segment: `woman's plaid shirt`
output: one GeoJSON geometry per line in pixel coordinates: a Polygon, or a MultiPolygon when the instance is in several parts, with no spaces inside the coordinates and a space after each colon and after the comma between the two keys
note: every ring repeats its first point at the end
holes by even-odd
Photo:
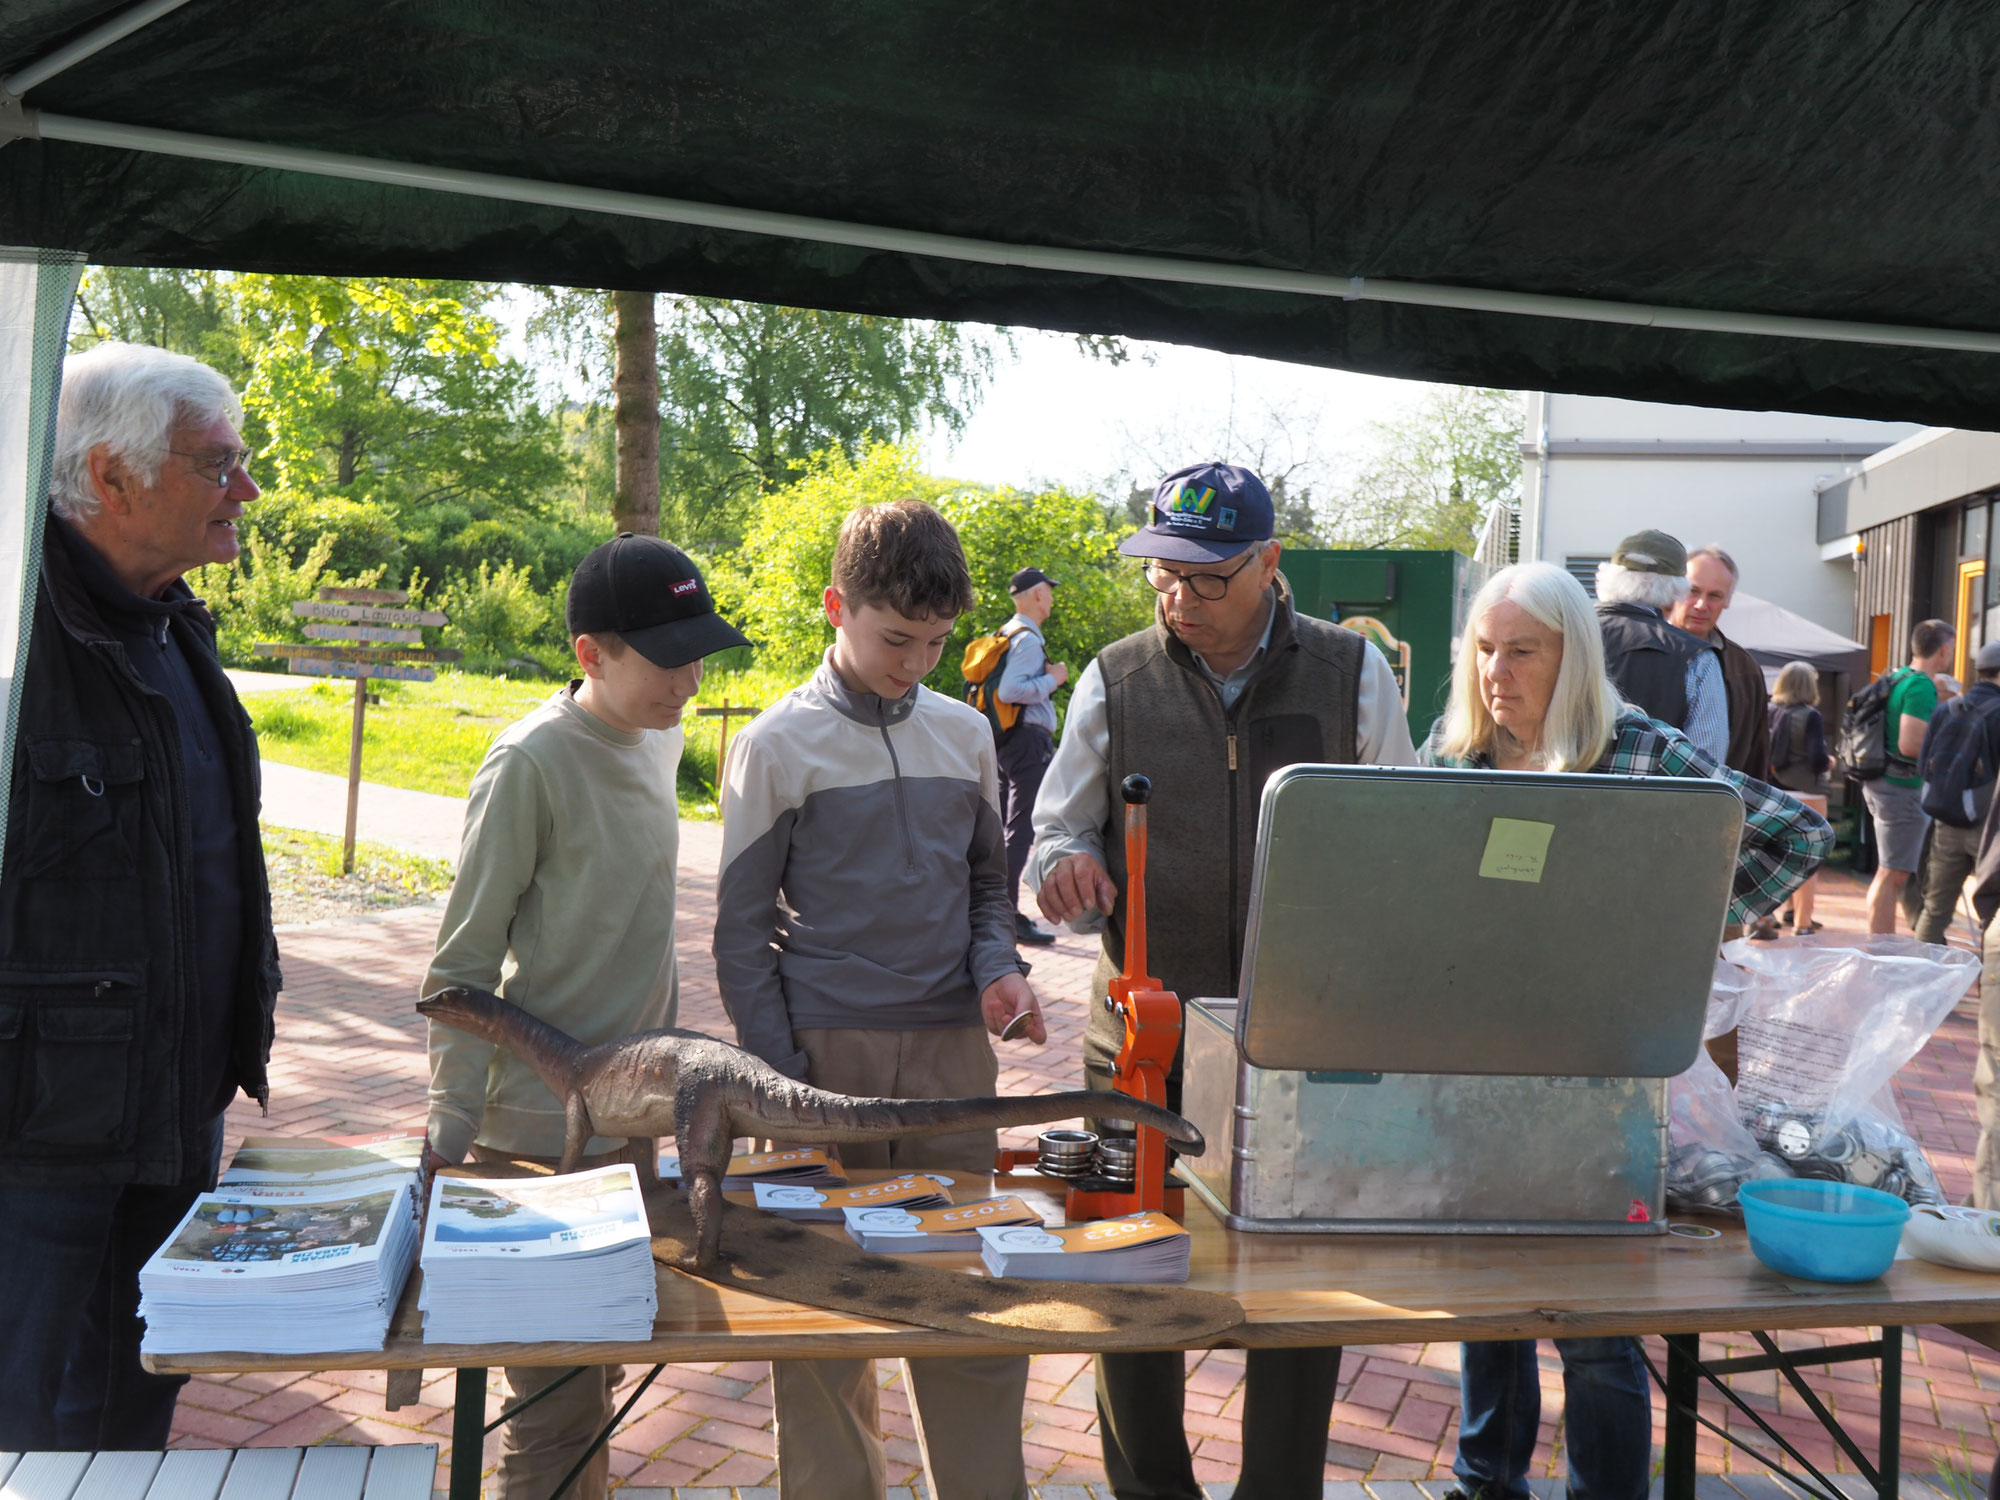
{"type": "MultiPolygon", "coordinates": [[[[1723,781],[1733,787],[1744,802],[1745,816],[1727,921],[1738,925],[1772,912],[1824,862],[1833,847],[1833,833],[1826,819],[1784,791],[1722,765],[1672,727],[1628,708],[1616,721],[1612,746],[1592,769],[1594,773],[1647,777],[1705,778],[1723,781]]],[[[1435,746],[1442,719],[1418,754],[1424,764],[1492,768],[1489,756],[1456,761],[1438,754],[1435,746]]]]}

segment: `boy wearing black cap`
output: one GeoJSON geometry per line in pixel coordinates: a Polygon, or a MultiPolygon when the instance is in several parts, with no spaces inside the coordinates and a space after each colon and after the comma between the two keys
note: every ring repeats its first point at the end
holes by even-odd
{"type": "MultiPolygon", "coordinates": [[[[674,941],[678,820],[676,774],[683,746],[681,712],[700,684],[704,655],[747,642],[714,611],[700,573],[682,551],[663,540],[626,533],[588,554],[571,581],[566,618],[582,675],[496,739],[471,785],[459,866],[422,993],[460,984],[494,991],[588,1045],[674,1024],[678,1004],[674,941]]],[[[554,1165],[563,1150],[564,1107],[518,1057],[447,1026],[430,1024],[429,1164],[532,1158],[554,1165]]],[[[610,1418],[618,1367],[590,1368],[510,1421],[502,1436],[497,1494],[505,1500],[544,1500],[610,1418]]],[[[525,1399],[567,1372],[561,1369],[508,1368],[511,1401],[525,1399]]],[[[599,1451],[573,1493],[600,1497],[606,1492],[608,1453],[599,1451]]],[[[626,1142],[599,1138],[588,1143],[584,1167],[617,1160],[626,1142]]]]}

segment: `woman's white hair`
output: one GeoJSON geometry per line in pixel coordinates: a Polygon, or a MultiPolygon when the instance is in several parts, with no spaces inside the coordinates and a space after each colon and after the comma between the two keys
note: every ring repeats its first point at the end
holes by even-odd
{"type": "Polygon", "coordinates": [[[64,361],[49,503],[57,515],[72,522],[89,519],[101,507],[89,471],[90,453],[101,445],[149,485],[157,483],[166,449],[177,429],[206,426],[221,417],[241,426],[241,403],[222,375],[196,359],[149,346],[107,341],[64,361]]]}
{"type": "Polygon", "coordinates": [[[1476,593],[1468,612],[1468,623],[1457,653],[1450,698],[1437,747],[1445,756],[1458,759],[1495,755],[1504,732],[1494,720],[1480,690],[1478,642],[1486,615],[1500,602],[1512,602],[1562,639],[1562,658],[1540,737],[1541,768],[1550,771],[1586,771],[1595,766],[1610,744],[1622,700],[1606,675],[1603,643],[1597,616],[1581,585],[1567,571],[1549,562],[1530,562],[1501,569],[1476,593]]]}
{"type": "Polygon", "coordinates": [[[1688,595],[1691,586],[1687,578],[1629,569],[1607,560],[1597,565],[1595,584],[1598,599],[1605,602],[1643,605],[1665,612],[1688,595]]]}

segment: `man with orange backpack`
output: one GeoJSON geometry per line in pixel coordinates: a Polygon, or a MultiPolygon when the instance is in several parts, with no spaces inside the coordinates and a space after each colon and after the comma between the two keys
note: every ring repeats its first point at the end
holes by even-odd
{"type": "Polygon", "coordinates": [[[1042,779],[1053,758],[1057,721],[1051,698],[1069,677],[1066,663],[1048,663],[1041,628],[1052,612],[1054,581],[1037,568],[1027,566],[1012,576],[1009,586],[1015,613],[994,637],[982,637],[968,645],[964,669],[968,700],[985,714],[994,731],[998,749],[999,791],[1004,814],[1010,898],[1014,907],[1016,941],[1040,946],[1054,943],[1054,937],[1019,911],[1019,885],[1033,842],[1032,813],[1042,779]]]}

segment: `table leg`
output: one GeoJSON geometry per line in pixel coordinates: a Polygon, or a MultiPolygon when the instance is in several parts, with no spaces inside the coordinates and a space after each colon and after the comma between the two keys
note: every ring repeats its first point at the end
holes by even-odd
{"type": "Polygon", "coordinates": [[[485,1422],[484,1414],[489,1371],[484,1368],[462,1368],[457,1370],[452,1435],[449,1500],[480,1500],[485,1422]]]}
{"type": "Polygon", "coordinates": [[[1696,1449],[1694,1416],[1699,1394],[1699,1335],[1666,1335],[1667,1357],[1662,1485],[1663,1500],[1693,1500],[1695,1492],[1696,1449]]]}
{"type": "Polygon", "coordinates": [[[1879,1448],[1877,1464],[1878,1494],[1884,1500],[1896,1500],[1900,1468],[1900,1428],[1903,1328],[1885,1326],[1881,1330],[1879,1448]]]}

